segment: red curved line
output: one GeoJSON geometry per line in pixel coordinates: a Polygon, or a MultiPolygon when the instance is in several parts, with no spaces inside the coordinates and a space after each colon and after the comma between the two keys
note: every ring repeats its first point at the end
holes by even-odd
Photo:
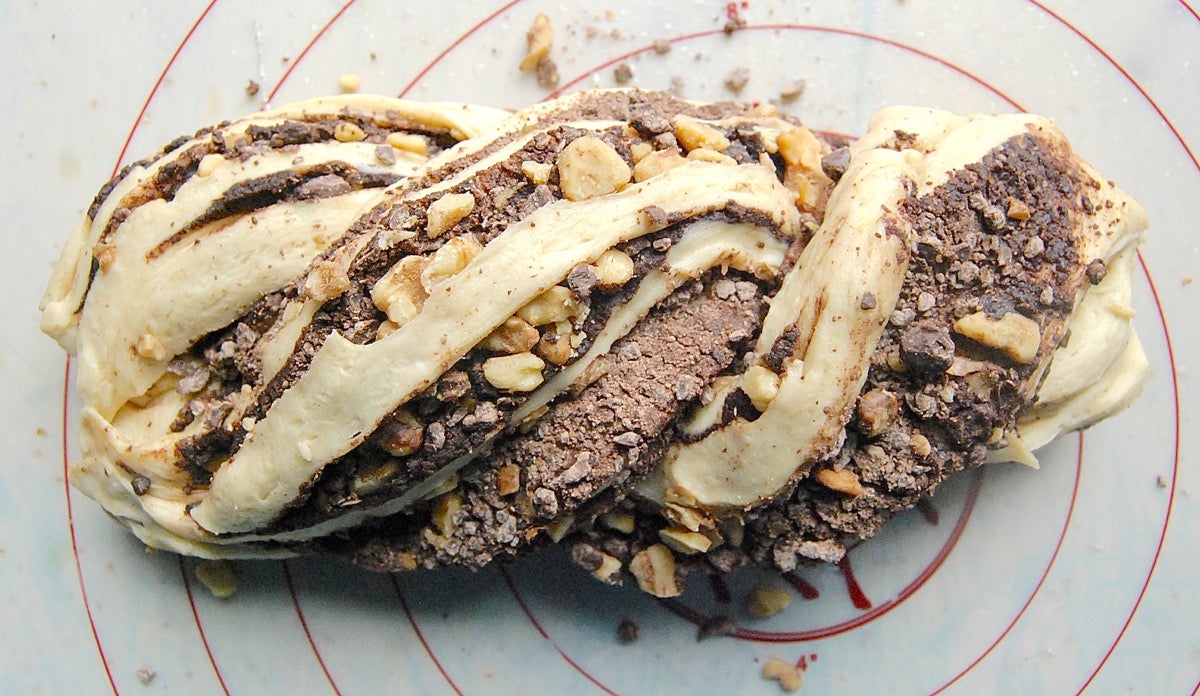
{"type": "Polygon", "coordinates": [[[1082,431],[1078,436],[1077,457],[1075,479],[1066,517],[1053,552],[1042,574],[1033,590],[1016,615],[1003,631],[984,652],[952,678],[933,692],[931,696],[942,693],[973,669],[989,655],[1007,636],[1021,619],[1039,593],[1053,567],[1062,548],[1076,505],[1083,465],[1084,437],[1082,431]]]}
{"type": "Polygon", "coordinates": [[[162,70],[142,105],[126,137],[110,176],[116,175],[131,143],[133,137],[140,125],[149,106],[184,47],[190,40],[201,23],[219,0],[210,0],[207,6],[191,26],[172,54],[170,59],[162,70]]]}
{"type": "MultiPolygon", "coordinates": [[[[967,70],[937,55],[893,39],[856,30],[828,26],[790,23],[750,24],[739,29],[739,33],[743,31],[768,31],[791,30],[808,31],[846,36],[881,43],[923,57],[964,76],[983,87],[1018,110],[1025,111],[1024,107],[993,85],[967,70]]],[[[549,96],[557,96],[596,73],[621,61],[653,50],[653,45],[648,45],[612,59],[585,72],[565,83],[549,96]]],[[[677,36],[668,40],[671,44],[725,33],[723,29],[712,29],[677,36]]]]}
{"type": "Polygon", "coordinates": [[[194,597],[189,577],[183,556],[177,556],[186,594],[191,610],[192,615],[207,656],[223,693],[229,696],[229,691],[216,661],[201,621],[194,597]]]}
{"type": "Polygon", "coordinates": [[[1200,681],[1198,681],[1196,685],[1191,692],[1191,696],[1197,696],[1198,693],[1200,693],[1200,681]]]}
{"type": "Polygon", "coordinates": [[[67,453],[68,443],[67,435],[68,427],[68,412],[67,403],[70,381],[70,357],[65,361],[62,394],[62,434],[61,438],[63,482],[70,542],[82,601],[94,643],[98,652],[107,680],[114,694],[119,694],[96,625],[91,608],[79,554],[73,515],[71,488],[69,481],[69,465],[67,453]]]}
{"type": "Polygon", "coordinates": [[[570,666],[609,696],[618,696],[617,692],[606,686],[573,659],[553,641],[529,608],[506,567],[500,565],[500,572],[513,596],[528,619],[541,635],[570,666]]]}
{"type": "MultiPolygon", "coordinates": [[[[1200,23],[1200,13],[1183,0],[1179,0],[1179,4],[1180,4],[1200,23]]],[[[1196,689],[1200,689],[1200,684],[1198,684],[1196,689]]],[[[1193,695],[1196,693],[1194,690],[1193,695]]]]}
{"type": "Polygon", "coordinates": [[[1062,17],[1044,6],[1037,0],[1027,0],[1032,4],[1050,16],[1092,47],[1095,51],[1099,53],[1115,68],[1119,71],[1150,105],[1162,120],[1191,160],[1194,166],[1200,171],[1200,161],[1175,126],[1156,102],[1132,75],[1095,41],[1062,17]]]}
{"type": "Polygon", "coordinates": [[[286,560],[281,562],[287,588],[304,634],[317,661],[329,684],[337,696],[341,696],[341,692],[327,667],[315,642],[310,631],[298,598],[288,562],[286,560]]]}
{"type": "Polygon", "coordinates": [[[348,0],[321,28],[290,63],[288,67],[268,94],[265,103],[270,103],[298,65],[321,38],[343,15],[357,0],[348,0]]]}
{"type": "Polygon", "coordinates": [[[1166,342],[1172,385],[1175,417],[1174,422],[1174,436],[1173,469],[1167,507],[1156,549],[1145,579],[1137,598],[1118,634],[1100,662],[1077,692],[1082,693],[1092,682],[1111,656],[1127,631],[1143,600],[1155,571],[1163,549],[1173,510],[1177,486],[1180,456],[1181,409],[1178,376],[1174,351],[1163,307],[1153,279],[1143,257],[1139,251],[1138,258],[1150,288],[1151,293],[1160,318],[1161,326],[1166,342]]]}
{"type": "MultiPolygon", "coordinates": [[[[1180,401],[1178,379],[1173,347],[1162,303],[1151,275],[1143,257],[1139,251],[1138,257],[1152,294],[1159,316],[1168,352],[1175,410],[1173,467],[1170,494],[1157,547],[1138,597],[1116,637],[1099,663],[1080,688],[1079,693],[1086,689],[1105,665],[1123,638],[1140,606],[1155,572],[1163,547],[1173,511],[1177,482],[1180,451],[1180,401]]],[[[1195,168],[1200,172],[1200,161],[1172,122],[1161,108],[1133,76],[1094,40],[1062,17],[1035,0],[1028,1],[1068,29],[1106,59],[1136,89],[1159,116],[1191,160],[1195,168]]]]}
{"type": "Polygon", "coordinates": [[[485,25],[523,0],[510,0],[510,1],[474,25],[452,42],[421,70],[417,74],[399,93],[398,97],[403,97],[435,66],[473,34],[485,25]]]}
{"type": "Polygon", "coordinates": [[[464,696],[462,692],[439,660],[426,640],[413,615],[404,593],[399,584],[396,573],[389,574],[391,583],[411,626],[425,651],[446,682],[458,696],[464,696]]]}

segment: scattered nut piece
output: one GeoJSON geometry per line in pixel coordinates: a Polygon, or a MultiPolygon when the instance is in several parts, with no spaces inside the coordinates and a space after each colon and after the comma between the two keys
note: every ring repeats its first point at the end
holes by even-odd
{"type": "Polygon", "coordinates": [[[615,557],[605,553],[601,553],[601,558],[600,563],[591,573],[596,579],[609,584],[619,584],[621,578],[620,573],[622,566],[620,560],[615,557]]]}
{"type": "Polygon", "coordinates": [[[613,74],[615,82],[620,85],[625,85],[632,81],[633,77],[633,69],[628,63],[622,62],[614,69],[613,74]]]}
{"type": "Polygon", "coordinates": [[[93,256],[101,272],[107,271],[112,265],[116,258],[116,246],[109,242],[99,242],[93,249],[93,256]]]}
{"type": "Polygon", "coordinates": [[[361,87],[361,79],[359,75],[355,73],[344,73],[339,78],[339,86],[343,92],[355,92],[361,87]]]}
{"type": "Polygon", "coordinates": [[[397,457],[405,457],[414,453],[422,446],[424,435],[424,425],[411,413],[405,409],[399,409],[396,413],[383,422],[377,429],[372,438],[380,448],[392,456],[397,457]]]}
{"type": "Polygon", "coordinates": [[[663,544],[655,544],[635,554],[630,563],[630,570],[642,590],[660,598],[678,596],[682,592],[676,577],[676,565],[674,557],[668,547],[663,544]]]}
{"type": "Polygon", "coordinates": [[[518,310],[518,316],[533,326],[541,326],[565,320],[571,317],[575,313],[577,306],[568,287],[557,285],[550,288],[518,310]]]}
{"type": "Polygon", "coordinates": [[[636,519],[632,513],[620,511],[611,511],[600,516],[599,520],[601,524],[610,529],[626,534],[630,534],[636,529],[636,519]]]}
{"type": "Polygon", "coordinates": [[[838,470],[827,468],[823,468],[816,471],[815,476],[820,483],[830,489],[851,496],[860,496],[864,491],[858,477],[853,471],[846,469],[838,470]]]}
{"type": "Polygon", "coordinates": [[[417,255],[402,258],[378,280],[371,290],[372,300],[376,307],[387,314],[388,321],[381,325],[376,337],[381,339],[413,318],[419,313],[428,295],[422,284],[421,278],[429,262],[428,258],[417,255]]]}
{"type": "Polygon", "coordinates": [[[557,366],[565,365],[570,359],[572,351],[572,333],[569,322],[559,320],[554,328],[543,333],[537,342],[535,350],[542,357],[549,362],[557,366]]]}
{"type": "Polygon", "coordinates": [[[496,474],[497,482],[497,491],[500,496],[507,496],[516,493],[520,488],[520,467],[514,463],[509,463],[502,466],[498,469],[496,474]]]}
{"type": "Polygon", "coordinates": [[[223,560],[200,560],[195,567],[195,575],[214,597],[221,599],[227,598],[236,592],[238,586],[236,573],[231,563],[223,560]]]}
{"type": "Polygon", "coordinates": [[[351,491],[357,496],[365,496],[380,490],[386,483],[394,478],[400,473],[398,464],[393,460],[385,460],[377,465],[369,468],[364,467],[357,471],[351,485],[351,491]]]}
{"type": "Polygon", "coordinates": [[[548,163],[542,163],[531,160],[527,160],[521,163],[522,172],[530,182],[536,185],[546,184],[549,180],[554,167],[548,163]]]}
{"type": "Polygon", "coordinates": [[[482,346],[488,350],[499,353],[508,354],[527,352],[537,345],[540,337],[539,332],[525,320],[517,316],[513,316],[508,319],[481,342],[482,346]]]}
{"type": "Polygon", "coordinates": [[[143,664],[136,669],[136,677],[141,684],[147,685],[151,683],[156,676],[156,671],[152,668],[143,664]]]}
{"type": "Polygon", "coordinates": [[[636,182],[642,182],[681,165],[686,164],[687,160],[678,149],[673,148],[664,150],[657,150],[647,154],[637,161],[633,169],[633,177],[636,182]]]}
{"type": "Polygon", "coordinates": [[[1025,203],[1013,197],[1009,197],[1008,202],[1008,208],[1006,213],[1009,218],[1020,221],[1024,221],[1030,219],[1031,215],[1031,211],[1025,203]]]}
{"type": "Polygon", "coordinates": [[[753,617],[764,618],[778,614],[789,606],[792,598],[789,592],[781,588],[771,585],[764,585],[754,589],[746,598],[745,605],[746,611],[753,617]]]}
{"type": "Polygon", "coordinates": [[[611,248],[602,253],[595,262],[597,279],[599,287],[606,290],[612,290],[624,284],[633,277],[635,270],[635,265],[631,257],[619,249],[611,248]]]}
{"type": "Polygon", "coordinates": [[[561,187],[565,198],[572,201],[581,201],[612,193],[625,186],[630,180],[632,173],[627,162],[614,148],[597,137],[588,135],[577,138],[565,147],[557,159],[561,187]]]}
{"type": "Polygon", "coordinates": [[[152,334],[147,333],[142,335],[136,340],[135,350],[140,357],[155,361],[163,361],[167,356],[167,351],[162,341],[152,334]]]}
{"type": "Polygon", "coordinates": [[[196,176],[205,177],[209,176],[225,161],[225,157],[218,153],[211,153],[203,157],[197,166],[196,176]]]}
{"type": "Polygon", "coordinates": [[[536,389],[543,381],[542,371],[546,364],[542,359],[530,352],[524,352],[511,355],[490,358],[484,362],[482,368],[485,379],[497,389],[521,392],[527,392],[536,389]]]}
{"type": "Polygon", "coordinates": [[[913,451],[918,455],[924,457],[929,455],[932,451],[932,447],[930,442],[926,436],[920,433],[913,433],[910,439],[910,445],[913,451]]]}
{"type": "Polygon", "coordinates": [[[779,97],[781,102],[787,104],[797,101],[803,94],[807,85],[805,79],[798,79],[780,90],[779,97]]]}
{"type": "Polygon", "coordinates": [[[385,143],[398,150],[409,152],[424,156],[428,154],[429,141],[424,136],[413,134],[398,132],[388,134],[385,143]]]}
{"type": "Polygon", "coordinates": [[[427,223],[426,230],[429,238],[436,238],[448,230],[473,211],[475,204],[475,198],[471,193],[447,193],[429,205],[427,212],[427,223]]]}
{"type": "Polygon", "coordinates": [[[781,380],[780,376],[765,366],[759,365],[753,365],[746,370],[742,386],[743,390],[750,399],[754,407],[761,412],[765,412],[779,392],[781,380]]]}
{"type": "Polygon", "coordinates": [[[808,172],[822,172],[821,163],[822,147],[820,142],[808,128],[796,127],[784,131],[779,134],[776,140],[780,153],[788,167],[799,167],[808,172]]]}
{"type": "Polygon", "coordinates": [[[745,87],[750,79],[749,70],[745,67],[737,67],[728,73],[724,79],[724,86],[730,91],[736,94],[741,92],[745,87]]]}
{"type": "Polygon", "coordinates": [[[460,496],[454,492],[449,492],[438,498],[434,504],[431,517],[432,526],[444,537],[451,537],[457,526],[456,516],[463,508],[463,502],[460,496]]]}
{"type": "Polygon", "coordinates": [[[252,98],[258,94],[261,88],[260,84],[256,81],[250,78],[244,90],[247,98],[252,98]]]}
{"type": "Polygon", "coordinates": [[[334,127],[334,136],[335,140],[345,143],[350,142],[360,142],[366,140],[367,136],[366,132],[359,125],[345,121],[341,121],[334,127]]]}
{"type": "MultiPolygon", "coordinates": [[[[574,527],[575,520],[573,515],[566,515],[555,520],[546,527],[547,534],[552,541],[556,543],[562,540],[574,527]]],[[[613,559],[615,562],[618,570],[621,564],[614,557],[613,559]]],[[[598,580],[601,577],[597,576],[598,580]]]]}
{"type": "Polygon", "coordinates": [[[712,617],[703,622],[698,628],[696,638],[697,642],[701,641],[714,637],[734,635],[737,630],[737,626],[729,616],[724,614],[720,614],[712,617]]]}
{"type": "Polygon", "coordinates": [[[859,398],[857,412],[864,437],[872,438],[880,435],[892,424],[899,414],[899,401],[895,394],[882,388],[876,388],[870,390],[859,398]]]}
{"type": "Polygon", "coordinates": [[[658,530],[658,534],[663,543],[673,550],[685,555],[691,555],[699,553],[705,553],[712,545],[712,540],[707,536],[699,532],[673,527],[658,530]]]}
{"type": "Polygon", "coordinates": [[[557,87],[560,79],[556,63],[551,57],[545,57],[538,62],[534,72],[538,86],[544,89],[551,90],[557,87]]]}
{"type": "Polygon", "coordinates": [[[633,142],[630,146],[631,159],[635,164],[641,161],[641,159],[655,151],[654,146],[649,142],[638,140],[640,141],[633,142]]]}
{"type": "Polygon", "coordinates": [[[694,118],[687,116],[676,116],[672,122],[677,140],[688,150],[699,148],[707,148],[718,152],[722,152],[730,147],[730,141],[721,131],[694,118]]]}
{"type": "Polygon", "coordinates": [[[733,158],[723,154],[707,148],[698,148],[690,151],[687,156],[688,160],[711,162],[721,164],[736,165],[737,161],[733,158]]]}
{"type": "Polygon", "coordinates": [[[1037,322],[1016,312],[1008,312],[999,319],[993,319],[984,312],[977,312],[958,319],[953,326],[955,332],[986,346],[996,349],[1018,364],[1029,364],[1036,360],[1041,341],[1040,327],[1037,322]]]}
{"type": "Polygon", "coordinates": [[[304,283],[304,292],[306,296],[323,303],[341,295],[350,288],[350,281],[346,270],[339,264],[329,261],[322,261],[313,265],[304,283]]]}
{"type": "Polygon", "coordinates": [[[454,238],[447,242],[429,257],[428,262],[421,274],[421,284],[427,293],[432,292],[433,287],[456,274],[467,266],[470,262],[483,248],[482,244],[472,235],[468,233],[454,238]]]}
{"type": "Polygon", "coordinates": [[[519,66],[522,72],[531,72],[535,70],[540,62],[549,55],[553,42],[553,30],[550,19],[545,13],[538,13],[526,33],[527,51],[519,66]]]}
{"type": "Polygon", "coordinates": [[[762,678],[777,681],[782,689],[789,692],[794,692],[800,689],[802,685],[801,671],[793,664],[772,655],[765,663],[762,670],[762,678]]]}

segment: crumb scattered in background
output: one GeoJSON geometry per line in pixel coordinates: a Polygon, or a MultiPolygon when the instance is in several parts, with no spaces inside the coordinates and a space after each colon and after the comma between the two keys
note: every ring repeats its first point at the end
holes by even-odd
{"type": "Polygon", "coordinates": [[[544,89],[551,90],[557,87],[559,82],[559,74],[556,63],[553,59],[547,57],[538,62],[535,71],[536,80],[538,85],[544,89]]]}
{"type": "Polygon", "coordinates": [[[42,427],[38,427],[36,430],[36,435],[45,437],[44,436],[48,435],[48,431],[46,428],[42,427]]]}
{"type": "Polygon", "coordinates": [[[669,41],[660,39],[653,42],[652,49],[657,55],[664,55],[670,52],[672,47],[669,41]]]}
{"type": "Polygon", "coordinates": [[[781,90],[779,94],[780,101],[786,104],[794,102],[802,96],[806,88],[806,81],[803,79],[798,79],[781,90]]]}
{"type": "Polygon", "coordinates": [[[614,68],[613,76],[616,83],[621,85],[628,84],[633,78],[633,71],[631,66],[627,63],[623,62],[614,68]]]}
{"type": "Polygon", "coordinates": [[[371,51],[368,56],[370,62],[374,62],[377,60],[377,56],[376,52],[372,51],[371,51]]]}
{"type": "Polygon", "coordinates": [[[723,615],[719,615],[713,617],[705,622],[699,627],[696,640],[700,641],[717,636],[727,636],[731,635],[736,631],[737,627],[730,617],[723,615]]]}
{"type": "Polygon", "coordinates": [[[221,599],[229,597],[237,591],[237,578],[233,567],[229,562],[221,560],[201,560],[195,568],[195,575],[214,597],[221,599]]]}
{"type": "Polygon", "coordinates": [[[784,691],[793,692],[799,690],[802,684],[801,671],[793,664],[772,655],[766,662],[762,669],[762,678],[776,681],[784,691]]]}
{"type": "Polygon", "coordinates": [[[1160,489],[1164,489],[1168,487],[1168,482],[1165,476],[1160,474],[1156,478],[1156,484],[1160,489]]]}
{"type": "Polygon", "coordinates": [[[156,671],[148,666],[144,665],[137,668],[136,672],[136,676],[139,682],[144,685],[148,685],[156,677],[156,671]]]}
{"type": "Polygon", "coordinates": [[[356,92],[359,88],[361,84],[361,80],[360,76],[354,73],[345,73],[339,77],[339,86],[343,92],[356,92]]]}
{"type": "Polygon", "coordinates": [[[685,85],[683,78],[677,75],[671,77],[669,86],[667,90],[668,93],[676,97],[682,97],[685,85]]]}
{"type": "Polygon", "coordinates": [[[1190,277],[1183,277],[1181,283],[1183,287],[1187,287],[1191,285],[1194,280],[1190,277]]]}
{"type": "Polygon", "coordinates": [[[638,623],[631,618],[625,617],[619,623],[617,629],[617,636],[620,643],[625,644],[629,644],[637,641],[640,635],[640,627],[638,623]]]}
{"type": "Polygon", "coordinates": [[[553,29],[549,17],[543,13],[538,13],[526,33],[527,52],[519,66],[520,70],[524,72],[533,72],[538,85],[544,89],[551,90],[558,86],[559,80],[559,75],[556,63],[549,55],[553,45],[553,29]]]}
{"type": "Polygon", "coordinates": [[[248,98],[251,98],[255,96],[259,93],[260,87],[259,83],[252,79],[249,79],[245,89],[245,93],[248,98]]]}
{"type": "Polygon", "coordinates": [[[543,13],[538,13],[526,33],[527,52],[520,64],[520,70],[526,72],[533,72],[539,63],[549,55],[553,42],[553,29],[549,17],[543,13]]]}
{"type": "Polygon", "coordinates": [[[749,80],[749,70],[745,67],[737,67],[728,73],[724,79],[724,85],[730,92],[739,93],[745,88],[749,80]]]}

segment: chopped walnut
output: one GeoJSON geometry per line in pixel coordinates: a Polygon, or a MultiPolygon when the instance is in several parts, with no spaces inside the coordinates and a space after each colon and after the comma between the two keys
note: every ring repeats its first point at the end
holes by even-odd
{"type": "Polygon", "coordinates": [[[305,280],[304,287],[305,295],[319,302],[327,302],[339,296],[350,288],[350,280],[345,268],[339,264],[331,261],[324,261],[314,264],[305,280]]]}
{"type": "Polygon", "coordinates": [[[860,496],[864,491],[857,475],[852,471],[846,469],[838,470],[823,468],[816,471],[815,475],[819,483],[830,489],[851,496],[860,496]]]}
{"type": "Polygon", "coordinates": [[[712,540],[707,536],[699,532],[681,528],[671,527],[659,530],[658,534],[663,543],[673,550],[685,555],[690,555],[707,552],[712,545],[712,540]]]}
{"type": "Polygon", "coordinates": [[[382,338],[409,321],[419,313],[428,295],[421,282],[421,278],[429,260],[425,257],[415,255],[402,258],[378,280],[371,290],[371,298],[377,308],[386,313],[391,324],[385,332],[382,325],[377,336],[382,338]]]}
{"type": "Polygon", "coordinates": [[[520,392],[527,392],[536,389],[543,381],[542,371],[546,364],[542,359],[530,352],[524,352],[511,355],[490,358],[484,362],[482,368],[485,379],[497,389],[520,392]]]}
{"type": "Polygon", "coordinates": [[[642,590],[657,597],[671,597],[681,595],[681,589],[676,576],[676,562],[669,548],[662,544],[655,544],[635,554],[630,563],[630,570],[642,590]]]}
{"type": "Polygon", "coordinates": [[[772,655],[764,664],[761,675],[766,679],[775,680],[784,691],[794,692],[800,689],[802,685],[801,671],[793,664],[772,655]]]}
{"type": "Polygon", "coordinates": [[[497,485],[497,493],[501,496],[508,496],[517,492],[520,488],[520,467],[514,463],[509,463],[498,468],[496,473],[497,485]]]}
{"type": "Polygon", "coordinates": [[[447,242],[429,257],[428,262],[421,274],[421,285],[427,293],[431,292],[434,286],[446,279],[456,274],[468,265],[473,258],[483,249],[482,245],[472,234],[468,233],[455,237],[447,242]]]}
{"type": "Polygon", "coordinates": [[[537,67],[538,63],[548,56],[553,44],[553,30],[550,19],[545,13],[538,13],[526,33],[527,52],[520,64],[520,70],[524,72],[533,72],[537,67]]]}
{"type": "Polygon", "coordinates": [[[577,312],[577,306],[569,288],[555,285],[550,288],[518,310],[518,316],[533,326],[541,326],[567,320],[577,312]]]}
{"type": "Polygon", "coordinates": [[[857,412],[863,435],[869,438],[875,437],[886,431],[899,415],[899,401],[895,394],[882,388],[875,388],[863,394],[859,399],[857,407],[857,412]]]}
{"type": "Polygon", "coordinates": [[[627,162],[613,147],[595,136],[580,136],[567,145],[559,155],[557,161],[560,183],[564,197],[572,201],[585,200],[615,192],[625,186],[630,180],[632,173],[627,162]]]}
{"type": "Polygon", "coordinates": [[[999,319],[993,319],[984,312],[977,312],[958,319],[954,324],[954,331],[983,345],[996,349],[1018,364],[1030,364],[1036,359],[1041,340],[1040,328],[1037,322],[1016,312],[1008,312],[999,319]]]}
{"type": "Polygon", "coordinates": [[[489,351],[506,354],[512,354],[526,352],[538,344],[540,333],[531,324],[518,316],[514,316],[507,319],[479,344],[489,351]]]}
{"type": "Polygon", "coordinates": [[[595,262],[598,285],[603,289],[610,290],[622,285],[633,277],[635,270],[635,265],[631,257],[622,251],[616,248],[605,250],[595,262]]]}
{"type": "Polygon", "coordinates": [[[723,133],[714,127],[703,123],[694,118],[686,116],[676,116],[673,120],[674,134],[679,143],[687,150],[705,148],[719,152],[722,152],[730,147],[730,141],[723,133]]]}
{"type": "Polygon", "coordinates": [[[427,223],[426,230],[429,238],[436,238],[451,228],[472,212],[476,203],[474,195],[465,193],[448,193],[431,203],[427,211],[427,223]]]}

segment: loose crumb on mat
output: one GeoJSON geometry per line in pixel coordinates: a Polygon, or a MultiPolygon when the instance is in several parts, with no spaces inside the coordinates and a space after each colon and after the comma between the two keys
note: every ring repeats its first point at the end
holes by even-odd
{"type": "Polygon", "coordinates": [[[227,598],[236,592],[238,585],[236,573],[233,567],[229,562],[221,560],[202,560],[196,565],[195,572],[196,577],[211,593],[216,598],[227,598]]]}
{"type": "Polygon", "coordinates": [[[773,680],[777,682],[782,690],[789,692],[798,691],[802,685],[802,678],[800,670],[796,665],[772,655],[764,664],[762,670],[763,679],[773,680]]]}

